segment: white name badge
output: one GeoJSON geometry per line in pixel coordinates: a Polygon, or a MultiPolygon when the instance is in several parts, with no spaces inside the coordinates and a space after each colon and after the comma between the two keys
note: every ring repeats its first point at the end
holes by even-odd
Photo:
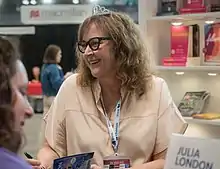
{"type": "Polygon", "coordinates": [[[220,140],[216,139],[212,139],[196,138],[184,136],[183,135],[173,134],[171,138],[171,141],[168,150],[164,169],[220,169],[220,154],[219,156],[220,148],[220,140]]]}

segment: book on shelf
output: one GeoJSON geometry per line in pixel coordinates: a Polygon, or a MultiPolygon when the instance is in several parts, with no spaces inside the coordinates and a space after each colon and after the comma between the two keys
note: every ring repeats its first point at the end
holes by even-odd
{"type": "Polygon", "coordinates": [[[187,57],[188,53],[188,46],[189,40],[188,42],[189,31],[189,27],[187,26],[171,26],[171,32],[170,51],[171,49],[170,56],[168,57],[164,57],[162,60],[162,64],[165,66],[186,66],[187,57]]]}
{"type": "Polygon", "coordinates": [[[220,11],[220,0],[180,0],[184,3],[181,4],[182,7],[179,9],[179,13],[182,14],[198,13],[213,12],[220,11]]]}
{"type": "Polygon", "coordinates": [[[195,13],[202,13],[207,11],[206,8],[206,6],[204,4],[204,0],[182,0],[183,2],[182,6],[179,11],[180,14],[195,13]]]}
{"type": "Polygon", "coordinates": [[[175,63],[177,62],[171,63],[165,63],[167,62],[163,63],[163,66],[171,66],[184,67],[186,66],[186,63],[175,63]]]}
{"type": "Polygon", "coordinates": [[[197,24],[193,24],[195,25],[189,25],[189,37],[188,35],[189,41],[188,51],[187,62],[187,66],[199,66],[201,61],[200,54],[200,32],[199,25],[197,24]]]}
{"type": "Polygon", "coordinates": [[[162,65],[165,66],[196,66],[200,65],[200,56],[199,58],[200,52],[200,38],[199,34],[200,34],[198,25],[190,25],[188,26],[171,26],[171,43],[170,41],[171,51],[170,55],[171,56],[162,58],[162,65]]]}
{"type": "Polygon", "coordinates": [[[209,113],[194,114],[192,117],[195,119],[210,120],[220,119],[220,113],[211,113],[207,112],[209,113]]]}
{"type": "Polygon", "coordinates": [[[189,31],[189,27],[187,26],[171,26],[171,57],[177,57],[186,58],[188,54],[188,47],[189,31]]]}
{"type": "Polygon", "coordinates": [[[207,7],[207,11],[210,12],[215,12],[220,11],[220,0],[206,0],[205,3],[207,7]]]}
{"type": "Polygon", "coordinates": [[[157,16],[171,15],[184,14],[202,13],[209,12],[213,12],[220,11],[220,0],[158,0],[158,9],[157,16]]]}
{"type": "Polygon", "coordinates": [[[175,15],[179,14],[178,13],[179,0],[158,0],[158,9],[157,16],[175,15]]]}
{"type": "Polygon", "coordinates": [[[192,92],[186,92],[183,97],[179,105],[178,104],[178,108],[182,115],[187,117],[191,117],[195,114],[199,114],[202,113],[206,105],[207,101],[210,96],[210,93],[207,91],[194,91],[192,92]]]}
{"type": "Polygon", "coordinates": [[[203,7],[191,8],[181,8],[179,11],[180,14],[188,14],[199,13],[203,13],[207,12],[206,8],[204,5],[203,7]]]}
{"type": "Polygon", "coordinates": [[[185,63],[186,61],[186,57],[165,57],[161,60],[163,60],[163,63],[185,63]]]}
{"type": "Polygon", "coordinates": [[[205,46],[203,51],[204,53],[204,61],[207,65],[209,63],[213,64],[220,65],[220,23],[216,23],[212,24],[209,24],[205,25],[204,29],[205,39],[205,46]]]}

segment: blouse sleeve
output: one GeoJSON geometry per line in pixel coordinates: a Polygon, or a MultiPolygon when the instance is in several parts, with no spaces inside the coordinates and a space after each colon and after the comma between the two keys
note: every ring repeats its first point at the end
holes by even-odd
{"type": "Polygon", "coordinates": [[[65,156],[66,154],[66,143],[65,126],[65,119],[64,114],[65,110],[65,106],[62,100],[62,94],[63,96],[62,89],[60,91],[54,100],[53,103],[50,108],[45,117],[46,124],[45,129],[45,139],[49,145],[55,152],[59,157],[65,156]]]}
{"type": "Polygon", "coordinates": [[[165,81],[163,79],[162,81],[159,105],[158,113],[157,126],[157,131],[155,149],[154,148],[153,156],[155,156],[167,149],[169,143],[170,137],[173,133],[184,133],[187,127],[187,124],[181,115],[178,109],[174,103],[167,85],[165,81]]]}
{"type": "Polygon", "coordinates": [[[66,130],[67,132],[66,125],[66,114],[68,105],[73,104],[77,105],[77,98],[73,96],[76,96],[74,92],[76,92],[75,82],[76,76],[73,76],[64,81],[64,82],[61,86],[61,87],[52,104],[48,112],[45,116],[44,119],[46,124],[45,129],[45,137],[46,141],[52,149],[56,152],[59,157],[62,157],[67,155],[67,151],[66,130]]]}

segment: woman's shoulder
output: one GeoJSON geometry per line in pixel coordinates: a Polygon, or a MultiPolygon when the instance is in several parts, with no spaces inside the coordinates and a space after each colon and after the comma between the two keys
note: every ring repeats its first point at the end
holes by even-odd
{"type": "Polygon", "coordinates": [[[70,75],[63,83],[60,90],[63,91],[67,91],[69,93],[71,91],[79,92],[80,91],[84,89],[77,83],[78,79],[77,81],[78,77],[78,73],[73,73],[75,74],[70,75]]]}
{"type": "Polygon", "coordinates": [[[157,99],[160,103],[160,105],[164,104],[166,105],[171,102],[172,98],[169,88],[165,80],[162,78],[155,76],[153,78],[153,84],[152,97],[157,99]]]}
{"type": "Polygon", "coordinates": [[[16,154],[7,150],[3,148],[0,148],[0,154],[1,168],[14,169],[14,168],[19,169],[31,169],[31,166],[24,160],[16,154]]]}
{"type": "Polygon", "coordinates": [[[75,73],[71,75],[64,81],[64,85],[67,86],[72,86],[77,87],[78,85],[77,86],[77,81],[78,73],[75,73]]]}
{"type": "Polygon", "coordinates": [[[164,79],[158,76],[156,76],[154,75],[152,79],[153,79],[153,85],[157,86],[155,87],[160,87],[165,83],[166,83],[164,79]]]}
{"type": "Polygon", "coordinates": [[[167,86],[167,85],[164,79],[160,77],[156,76],[152,76],[152,86],[151,91],[150,93],[155,97],[159,97],[164,90],[164,87],[167,86]]]}

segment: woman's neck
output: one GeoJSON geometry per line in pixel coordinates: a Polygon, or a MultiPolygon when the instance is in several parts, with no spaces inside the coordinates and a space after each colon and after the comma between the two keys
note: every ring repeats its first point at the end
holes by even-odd
{"type": "Polygon", "coordinates": [[[106,92],[111,94],[118,93],[120,94],[120,90],[121,84],[120,80],[116,78],[102,78],[104,79],[100,79],[99,81],[102,91],[102,92],[106,93],[106,92]]]}
{"type": "Polygon", "coordinates": [[[111,114],[115,107],[117,101],[119,101],[121,97],[121,93],[120,88],[121,88],[121,84],[120,80],[116,79],[117,78],[107,79],[108,78],[99,80],[100,86],[101,86],[102,98],[104,103],[103,103],[107,114],[111,115],[111,114]]]}

